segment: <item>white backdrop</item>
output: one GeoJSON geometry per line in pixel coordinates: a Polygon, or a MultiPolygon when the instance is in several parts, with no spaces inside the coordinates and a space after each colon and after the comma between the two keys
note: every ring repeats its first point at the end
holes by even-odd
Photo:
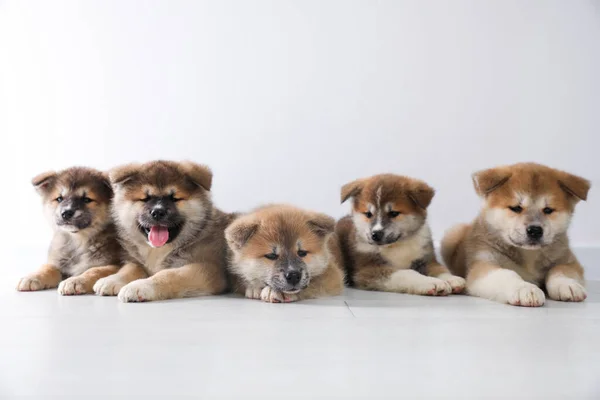
{"type": "Polygon", "coordinates": [[[119,163],[156,159],[190,159],[209,164],[214,170],[214,200],[224,210],[246,210],[265,202],[288,202],[340,216],[348,209],[339,205],[339,186],[355,178],[381,172],[395,172],[424,179],[438,190],[429,214],[436,240],[454,223],[471,219],[480,205],[469,180],[472,171],[494,165],[532,160],[587,176],[595,185],[588,203],[580,205],[571,236],[576,248],[600,247],[599,157],[600,95],[600,2],[587,0],[409,1],[120,1],[0,1],[0,112],[2,179],[3,251],[25,247],[44,251],[50,236],[29,179],[41,171],[83,164],[105,169],[119,163]]]}

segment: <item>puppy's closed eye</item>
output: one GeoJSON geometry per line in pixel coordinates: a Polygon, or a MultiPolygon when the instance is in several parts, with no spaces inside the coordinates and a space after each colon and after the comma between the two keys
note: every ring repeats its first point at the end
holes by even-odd
{"type": "Polygon", "coordinates": [[[309,251],[303,250],[298,250],[297,253],[298,256],[302,258],[306,256],[307,256],[308,252],[309,251]]]}

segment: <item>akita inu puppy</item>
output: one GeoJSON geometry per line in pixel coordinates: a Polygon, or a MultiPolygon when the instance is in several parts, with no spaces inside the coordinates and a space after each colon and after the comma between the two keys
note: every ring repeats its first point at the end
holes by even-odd
{"type": "Polygon", "coordinates": [[[34,291],[58,287],[59,293],[65,295],[93,293],[92,287],[98,279],[116,273],[119,267],[122,249],[119,243],[109,209],[113,193],[107,176],[101,172],[90,168],[74,167],[58,172],[49,172],[38,175],[31,182],[42,197],[45,213],[53,229],[54,233],[50,246],[47,263],[35,272],[21,279],[16,288],[20,291],[34,291]]]}
{"type": "Polygon", "coordinates": [[[523,163],[480,171],[473,175],[475,190],[484,200],[483,207],[479,215],[471,225],[458,225],[447,233],[442,242],[443,258],[452,271],[467,278],[467,291],[472,295],[518,306],[542,306],[545,300],[544,287],[550,299],[562,301],[582,301],[586,298],[583,269],[570,249],[567,232],[575,206],[581,200],[586,200],[590,185],[587,180],[571,174],[534,163],[523,163]]]}
{"type": "Polygon", "coordinates": [[[115,194],[112,209],[121,242],[127,252],[125,263],[118,273],[98,281],[94,287],[96,293],[102,295],[117,295],[122,302],[135,302],[168,299],[222,293],[227,287],[225,268],[226,255],[225,228],[233,217],[214,207],[209,194],[212,181],[212,172],[205,166],[189,162],[154,161],[144,164],[133,164],[116,168],[109,172],[115,194]]]}
{"type": "Polygon", "coordinates": [[[285,205],[270,205],[258,209],[240,217],[226,229],[226,236],[230,249],[229,270],[231,274],[233,290],[248,297],[274,303],[280,303],[341,294],[344,284],[343,273],[339,263],[341,257],[336,236],[333,232],[335,220],[329,216],[285,205]]]}
{"type": "Polygon", "coordinates": [[[382,174],[354,181],[343,186],[341,192],[341,203],[352,198],[352,213],[338,221],[336,228],[339,237],[349,284],[361,289],[427,295],[447,295],[451,293],[460,293],[464,287],[464,279],[451,274],[446,267],[437,262],[430,229],[427,222],[427,209],[434,195],[434,190],[424,182],[407,177],[390,174],[382,174]]]}

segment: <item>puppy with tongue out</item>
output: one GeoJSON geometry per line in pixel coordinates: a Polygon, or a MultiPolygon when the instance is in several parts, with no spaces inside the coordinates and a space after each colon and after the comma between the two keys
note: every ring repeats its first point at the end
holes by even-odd
{"type": "Polygon", "coordinates": [[[97,282],[93,290],[99,295],[117,295],[123,302],[137,302],[223,293],[226,289],[225,266],[225,245],[224,231],[234,215],[224,213],[214,206],[210,197],[212,174],[208,167],[191,162],[155,161],[143,164],[132,164],[118,167],[108,173],[115,193],[112,212],[118,228],[120,239],[127,252],[127,261],[117,274],[97,282]]]}

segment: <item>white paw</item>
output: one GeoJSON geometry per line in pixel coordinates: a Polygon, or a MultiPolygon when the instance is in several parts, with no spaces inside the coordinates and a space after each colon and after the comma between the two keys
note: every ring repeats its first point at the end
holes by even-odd
{"type": "Polygon", "coordinates": [[[465,279],[462,278],[458,276],[450,275],[452,274],[449,274],[441,276],[439,278],[447,282],[448,282],[451,287],[452,293],[457,294],[461,293],[464,291],[466,283],[465,279]]]}
{"type": "Polygon", "coordinates": [[[549,298],[553,300],[571,302],[580,302],[585,300],[587,296],[586,290],[583,286],[573,279],[565,277],[556,277],[548,281],[547,288],[549,298]]]}
{"type": "Polygon", "coordinates": [[[21,279],[20,280],[17,286],[17,290],[20,291],[36,291],[45,289],[44,285],[42,283],[39,279],[32,277],[25,277],[21,279]]]}
{"type": "Polygon", "coordinates": [[[85,294],[89,292],[86,279],[79,277],[71,277],[59,283],[58,290],[59,294],[64,295],[78,295],[85,294]]]}
{"type": "Polygon", "coordinates": [[[508,297],[508,304],[517,306],[534,307],[539,307],[543,305],[545,301],[545,296],[543,292],[540,288],[533,284],[526,282],[524,282],[519,284],[515,289],[514,287],[508,297]]]}
{"type": "Polygon", "coordinates": [[[125,282],[117,275],[113,275],[99,279],[94,285],[93,288],[94,293],[98,295],[107,296],[114,296],[118,295],[119,291],[125,286],[125,282]]]}
{"type": "Polygon", "coordinates": [[[446,281],[441,279],[430,277],[426,277],[429,279],[423,279],[418,282],[415,282],[410,293],[422,295],[440,296],[444,296],[448,295],[452,292],[452,288],[450,284],[446,281]]]}
{"type": "Polygon", "coordinates": [[[261,290],[260,297],[262,301],[273,303],[286,303],[293,302],[298,300],[298,296],[295,294],[289,294],[273,289],[267,286],[261,290]]]}
{"type": "Polygon", "coordinates": [[[126,285],[119,291],[118,296],[119,300],[123,302],[143,302],[148,301],[157,300],[156,291],[153,282],[149,279],[140,279],[130,283],[126,285]]]}
{"type": "Polygon", "coordinates": [[[261,299],[261,293],[263,289],[264,288],[256,287],[247,287],[245,293],[245,297],[251,299],[261,299]]]}

